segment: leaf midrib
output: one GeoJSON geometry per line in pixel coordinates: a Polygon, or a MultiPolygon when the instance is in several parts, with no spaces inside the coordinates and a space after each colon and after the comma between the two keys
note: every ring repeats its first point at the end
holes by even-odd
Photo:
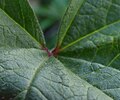
{"type": "Polygon", "coordinates": [[[25,100],[26,100],[26,99],[29,94],[29,92],[31,88],[32,84],[34,81],[38,73],[44,66],[43,66],[45,63],[49,58],[47,57],[45,58],[44,59],[42,62],[38,67],[37,69],[36,67],[36,69],[33,76],[30,81],[29,84],[28,88],[27,89],[26,95],[25,96],[25,100]]]}
{"type": "Polygon", "coordinates": [[[60,52],[68,48],[77,43],[90,36],[94,35],[100,31],[101,31],[108,28],[113,25],[118,24],[120,21],[120,20],[118,20],[114,22],[106,25],[90,33],[89,33],[86,35],[82,37],[81,37],[74,41],[65,46],[60,49],[60,52]]]}

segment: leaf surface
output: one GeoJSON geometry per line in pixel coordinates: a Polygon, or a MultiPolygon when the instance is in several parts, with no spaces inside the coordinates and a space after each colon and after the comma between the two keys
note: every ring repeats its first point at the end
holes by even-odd
{"type": "MultiPolygon", "coordinates": [[[[69,10],[72,9],[69,5],[69,7],[66,13],[67,16],[64,17],[62,22],[64,23],[62,24],[59,32],[59,36],[58,43],[60,46],[60,51],[62,55],[66,56],[70,56],[87,60],[104,64],[109,66],[115,61],[120,58],[119,57],[120,33],[120,12],[119,14],[120,6],[120,2],[119,0],[115,1],[109,0],[104,1],[102,0],[84,0],[84,2],[83,2],[80,0],[72,0],[72,2],[77,2],[70,5],[74,5],[75,8],[77,4],[80,6],[77,12],[78,13],[75,13],[71,23],[69,22],[69,18],[68,16],[72,15],[70,14],[72,13],[69,14],[69,10]],[[64,30],[63,27],[68,26],[69,26],[68,30],[66,31],[65,32],[66,28],[64,30]],[[83,3],[81,5],[77,3],[78,1],[83,3]],[[68,22],[67,26],[64,22],[68,22]]],[[[115,64],[117,63],[114,63],[116,67],[118,67],[120,66],[115,64]]]]}
{"type": "Polygon", "coordinates": [[[58,40],[57,47],[59,47],[59,53],[58,57],[61,62],[73,72],[80,77],[85,80],[89,83],[98,88],[108,95],[109,95],[115,99],[115,100],[119,100],[120,96],[119,97],[120,92],[119,88],[120,68],[120,11],[119,13],[120,7],[120,0],[71,0],[71,2],[62,21],[58,36],[58,40]]]}
{"type": "Polygon", "coordinates": [[[45,43],[40,29],[33,12],[28,4],[27,0],[12,0],[13,2],[6,0],[1,0],[0,3],[0,52],[0,99],[3,100],[66,100],[119,100],[120,96],[119,83],[120,74],[119,67],[119,30],[119,14],[118,10],[120,10],[119,6],[120,2],[115,0],[116,1],[106,0],[107,1],[99,0],[72,0],[63,19],[61,27],[59,33],[58,46],[60,46],[60,52],[58,56],[58,59],[54,57],[48,57],[47,53],[40,49],[40,44],[44,45],[45,43]],[[109,15],[117,15],[111,18],[109,15]],[[17,8],[15,9],[11,9],[11,6],[17,8]]]}
{"type": "Polygon", "coordinates": [[[0,9],[4,11],[8,16],[16,22],[17,25],[18,23],[21,27],[22,28],[25,30],[34,38],[42,45],[45,45],[44,37],[39,25],[38,21],[35,15],[28,2],[28,0],[11,0],[13,1],[9,0],[0,0],[0,9]]]}
{"type": "Polygon", "coordinates": [[[18,24],[12,19],[10,18],[8,14],[6,14],[1,8],[0,11],[0,20],[1,18],[0,23],[0,47],[7,48],[11,48],[9,47],[16,48],[31,48],[36,47],[34,48],[39,48],[39,44],[29,33],[18,24]]]}
{"type": "Polygon", "coordinates": [[[85,80],[89,83],[98,88],[105,93],[111,97],[115,100],[119,100],[120,96],[119,94],[120,92],[120,79],[119,81],[120,75],[120,71],[110,67],[108,67],[99,63],[91,62],[81,59],[77,59],[68,57],[61,57],[63,56],[59,57],[60,61],[64,64],[64,66],[68,67],[69,70],[70,68],[72,72],[73,72],[80,77],[85,80]]]}
{"type": "Polygon", "coordinates": [[[94,87],[85,81],[80,78],[64,67],[62,63],[60,62],[55,58],[54,57],[48,58],[45,52],[35,49],[10,49],[8,50],[0,50],[0,97],[1,99],[5,97],[5,99],[20,100],[69,100],[113,100],[112,98],[106,95],[100,90],[94,87]]]}

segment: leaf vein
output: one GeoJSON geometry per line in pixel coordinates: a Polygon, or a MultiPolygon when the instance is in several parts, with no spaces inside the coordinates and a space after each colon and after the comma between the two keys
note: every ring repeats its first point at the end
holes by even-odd
{"type": "Polygon", "coordinates": [[[100,31],[101,31],[108,28],[113,25],[120,23],[120,20],[118,20],[113,23],[111,23],[103,27],[98,29],[99,30],[96,30],[82,37],[81,37],[78,39],[72,42],[60,49],[60,51],[62,51],[68,48],[69,47],[70,47],[75,44],[83,40],[83,39],[87,39],[86,38],[96,34],[100,31]]]}
{"type": "Polygon", "coordinates": [[[41,66],[42,68],[45,63],[49,58],[47,58],[49,57],[45,58],[38,68],[36,69],[33,76],[30,81],[27,91],[27,92],[25,97],[26,99],[29,94],[30,88],[31,90],[32,83],[35,79],[38,72],[39,70],[40,72],[41,66]]]}

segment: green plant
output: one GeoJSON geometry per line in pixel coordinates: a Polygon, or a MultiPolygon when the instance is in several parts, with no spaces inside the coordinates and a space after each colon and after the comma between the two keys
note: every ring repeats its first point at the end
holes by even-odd
{"type": "Polygon", "coordinates": [[[120,11],[120,0],[71,0],[71,1],[61,23],[61,25],[58,34],[58,40],[55,48],[51,51],[48,50],[45,43],[43,35],[35,16],[27,1],[28,0],[0,0],[0,99],[3,100],[119,100],[120,98],[120,61],[120,11]]]}

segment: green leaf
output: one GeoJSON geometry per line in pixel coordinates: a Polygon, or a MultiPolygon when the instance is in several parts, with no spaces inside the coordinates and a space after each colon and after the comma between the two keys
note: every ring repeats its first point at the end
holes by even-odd
{"type": "Polygon", "coordinates": [[[36,41],[28,32],[17,23],[12,19],[10,18],[8,14],[6,14],[1,8],[0,10],[0,20],[1,18],[0,23],[0,47],[6,48],[10,47],[15,48],[33,48],[31,47],[39,48],[39,42],[36,41]]]}
{"type": "Polygon", "coordinates": [[[79,7],[75,8],[79,10],[77,12],[76,14],[73,10],[74,17],[70,16],[71,14],[70,12],[72,8],[69,6],[69,7],[66,13],[67,16],[64,17],[62,22],[63,22],[60,29],[59,36],[58,44],[60,47],[60,49],[61,55],[78,58],[80,59],[84,59],[89,61],[94,62],[100,63],[107,66],[113,66],[119,69],[119,64],[118,59],[120,59],[119,55],[120,49],[119,51],[120,39],[120,11],[119,13],[120,7],[120,1],[114,1],[108,0],[104,2],[100,0],[93,0],[95,1],[88,0],[84,2],[83,3],[81,0],[77,0],[72,0],[73,3],[69,5],[72,5],[75,7],[74,4],[77,5],[77,4],[80,6],[79,9],[77,8],[79,7]],[[81,5],[77,3],[77,2],[78,1],[81,1],[82,3],[81,5]],[[68,15],[69,16],[73,18],[71,19],[69,19],[68,15]],[[63,27],[67,27],[65,26],[69,27],[63,29],[63,27]],[[72,21],[71,24],[69,20],[72,20],[72,21]],[[67,22],[66,23],[66,24],[63,23],[67,22]]]}
{"type": "Polygon", "coordinates": [[[120,23],[120,0],[104,0],[106,1],[100,0],[72,0],[63,18],[59,32],[58,39],[57,48],[59,48],[59,60],[67,67],[80,77],[88,82],[94,86],[97,87],[105,93],[109,95],[115,99],[115,100],[119,100],[120,96],[119,97],[120,91],[120,80],[119,82],[120,74],[120,23]]]}
{"type": "Polygon", "coordinates": [[[7,99],[7,100],[11,98],[13,100],[67,100],[65,99],[72,100],[113,100],[113,99],[106,95],[98,89],[94,87],[80,78],[64,67],[62,63],[60,62],[55,58],[54,57],[48,58],[45,52],[35,49],[8,49],[10,50],[4,49],[6,50],[0,50],[0,99],[3,98],[7,99]]]}
{"type": "MultiPolygon", "coordinates": [[[[32,36],[39,42],[43,45],[44,43],[45,45],[43,34],[41,30],[37,19],[33,11],[29,5],[28,2],[28,0],[11,0],[13,1],[9,0],[0,0],[0,10],[2,10],[12,19],[17,23],[15,24],[19,24],[21,27],[22,28],[23,28],[32,36]]],[[[3,17],[2,14],[1,15],[0,13],[1,17],[3,17]]],[[[0,21],[4,21],[2,20],[0,20],[0,21]]],[[[2,24],[1,26],[3,26],[2,24]]]]}
{"type": "Polygon", "coordinates": [[[119,48],[119,14],[119,6],[120,2],[118,1],[105,0],[107,1],[97,0],[72,0],[63,19],[59,34],[58,45],[59,48],[55,49],[52,53],[45,48],[43,48],[47,50],[44,51],[40,49],[40,42],[44,47],[44,40],[42,37],[41,31],[32,11],[26,0],[10,0],[12,1],[5,0],[1,0],[0,3],[0,66],[0,100],[63,100],[119,100],[120,88],[119,83],[120,85],[119,57],[120,59],[119,48]],[[59,50],[58,58],[53,57],[59,50]],[[12,9],[11,7],[16,7],[16,9],[12,9]],[[36,34],[40,33],[40,37],[36,34]],[[33,18],[31,23],[30,18],[33,18]],[[35,27],[37,24],[38,28],[35,27]],[[114,15],[112,17],[109,15],[114,15]],[[19,16],[22,14],[22,17],[19,16]],[[26,13],[30,13],[30,15],[26,13]],[[27,26],[27,28],[23,26],[27,26]]]}
{"type": "Polygon", "coordinates": [[[119,94],[120,92],[120,79],[119,81],[120,75],[120,71],[110,67],[105,66],[99,63],[92,62],[81,59],[77,59],[68,57],[64,57],[60,56],[59,58],[60,60],[64,65],[65,66],[69,68],[67,69],[71,69],[72,73],[73,72],[81,78],[85,80],[89,83],[98,88],[105,93],[110,96],[114,98],[114,100],[119,100],[120,96],[119,94]]]}

